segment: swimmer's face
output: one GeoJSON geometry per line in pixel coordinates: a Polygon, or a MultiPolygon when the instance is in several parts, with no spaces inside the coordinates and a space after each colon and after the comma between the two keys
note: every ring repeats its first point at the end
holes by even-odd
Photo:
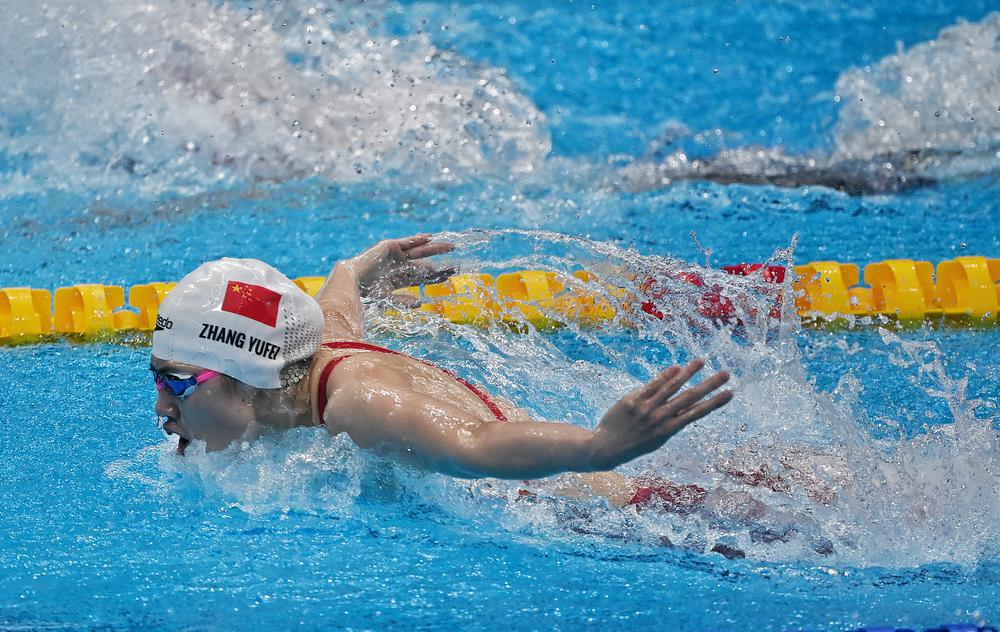
{"type": "MultiPolygon", "coordinates": [[[[157,391],[156,413],[163,421],[163,429],[168,435],[175,434],[179,436],[178,453],[182,454],[192,440],[204,440],[208,451],[224,449],[244,434],[255,418],[252,400],[255,389],[222,374],[200,383],[188,396],[178,397],[168,387],[157,391]]],[[[163,360],[153,356],[149,366],[158,373],[171,373],[181,375],[198,375],[206,370],[202,367],[163,360]]]]}

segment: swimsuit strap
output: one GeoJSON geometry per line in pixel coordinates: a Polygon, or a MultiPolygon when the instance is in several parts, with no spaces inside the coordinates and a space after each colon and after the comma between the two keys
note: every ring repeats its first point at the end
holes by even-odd
{"type": "MultiPolygon", "coordinates": [[[[424,364],[438,369],[451,377],[466,387],[481,400],[494,415],[498,421],[507,421],[506,416],[495,402],[484,391],[448,370],[436,366],[429,362],[417,359],[424,364]]],[[[326,392],[326,386],[331,373],[338,363],[352,355],[348,354],[333,359],[326,365],[321,373],[318,389],[317,398],[320,423],[324,423],[323,416],[328,400],[326,392]]],[[[404,354],[376,345],[357,341],[339,341],[325,343],[321,346],[334,350],[351,350],[370,351],[403,356],[404,354]]]]}

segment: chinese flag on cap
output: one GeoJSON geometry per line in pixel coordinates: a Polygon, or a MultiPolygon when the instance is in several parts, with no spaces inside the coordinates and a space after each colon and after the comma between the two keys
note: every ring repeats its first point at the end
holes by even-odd
{"type": "Polygon", "coordinates": [[[271,327],[275,327],[277,319],[281,294],[265,287],[243,282],[229,281],[221,308],[224,311],[240,315],[257,321],[271,327]]]}

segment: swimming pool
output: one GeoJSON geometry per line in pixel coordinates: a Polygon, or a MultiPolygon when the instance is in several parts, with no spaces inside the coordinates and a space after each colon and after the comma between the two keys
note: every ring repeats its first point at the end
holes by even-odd
{"type": "MultiPolygon", "coordinates": [[[[0,39],[4,52],[23,61],[0,70],[1,285],[52,288],[85,282],[127,285],[178,278],[204,260],[229,255],[264,258],[292,277],[325,273],[333,262],[380,238],[427,230],[449,232],[462,247],[447,259],[467,270],[557,269],[705,265],[768,260],[869,262],[898,257],[938,261],[965,254],[1000,255],[995,85],[996,18],[987,2],[852,5],[811,3],[633,6],[624,3],[474,4],[281,5],[17,6],[0,39]],[[934,186],[855,197],[815,185],[796,189],[684,181],[661,187],[627,186],[627,166],[751,146],[825,158],[840,152],[875,161],[886,126],[904,150],[915,141],[957,151],[936,166],[934,186]],[[964,104],[939,105],[961,75],[964,104]],[[873,104],[874,118],[847,97],[873,104]]],[[[524,333],[399,321],[372,306],[379,341],[430,358],[551,418],[585,424],[655,367],[699,352],[734,371],[739,396],[730,407],[678,436],[656,455],[624,468],[720,487],[730,495],[729,520],[562,499],[550,490],[523,499],[516,485],[459,482],[383,464],[316,430],[301,429],[217,454],[177,458],[155,424],[146,346],[55,343],[0,349],[0,511],[0,626],[13,629],[502,627],[846,630],[879,623],[919,629],[942,623],[998,621],[999,329],[817,330],[789,324],[743,332],[672,325],[524,333]],[[723,473],[729,464],[772,467],[794,483],[790,492],[743,485],[723,473]],[[835,503],[817,503],[794,473],[801,464],[822,479],[842,482],[835,503]],[[715,541],[741,548],[744,560],[706,553],[715,541]]]]}

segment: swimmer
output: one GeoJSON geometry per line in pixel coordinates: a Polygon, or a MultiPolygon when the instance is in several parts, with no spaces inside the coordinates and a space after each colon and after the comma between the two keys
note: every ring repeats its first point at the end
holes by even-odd
{"type": "Polygon", "coordinates": [[[892,193],[936,184],[935,170],[946,161],[956,161],[962,156],[954,151],[916,150],[883,154],[865,159],[835,159],[818,156],[787,154],[779,148],[752,147],[724,150],[717,155],[703,158],[689,158],[682,150],[665,156],[655,152],[621,168],[616,174],[616,184],[625,190],[634,192],[664,188],[681,181],[707,181],[725,185],[732,184],[765,185],[787,188],[810,186],[823,186],[854,195],[892,193]]]}
{"type": "Polygon", "coordinates": [[[333,435],[345,434],[361,448],[429,470],[463,478],[535,479],[565,472],[603,472],[655,450],[683,428],[731,401],[732,391],[720,389],[730,377],[723,371],[681,390],[705,364],[700,358],[665,370],[611,406],[593,431],[570,424],[534,420],[529,413],[434,365],[366,342],[361,296],[384,294],[396,288],[448,275],[420,260],[453,250],[452,244],[435,242],[429,234],[384,241],[353,258],[336,264],[314,301],[277,270],[259,261],[228,259],[205,263],[182,280],[161,304],[155,326],[150,367],[158,390],[156,410],[166,433],[179,435],[178,451],[181,455],[193,440],[204,441],[207,450],[220,450],[263,429],[322,425],[333,435]]]}

